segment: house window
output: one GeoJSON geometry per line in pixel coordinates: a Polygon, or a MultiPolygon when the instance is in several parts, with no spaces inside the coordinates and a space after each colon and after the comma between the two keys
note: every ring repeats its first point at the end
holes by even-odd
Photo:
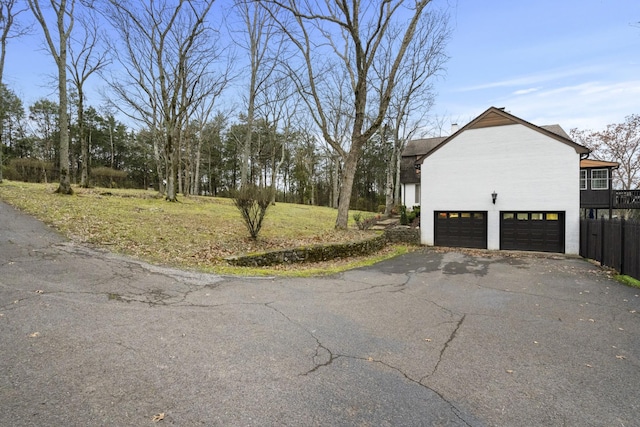
{"type": "Polygon", "coordinates": [[[421,191],[420,184],[416,184],[415,187],[415,196],[414,201],[415,199],[415,204],[420,204],[420,193],[421,191]]]}
{"type": "Polygon", "coordinates": [[[591,171],[591,190],[604,190],[608,189],[608,169],[595,169],[591,171]]]}
{"type": "Polygon", "coordinates": [[[580,173],[580,190],[586,190],[587,188],[587,171],[585,170],[581,170],[580,173]]]}

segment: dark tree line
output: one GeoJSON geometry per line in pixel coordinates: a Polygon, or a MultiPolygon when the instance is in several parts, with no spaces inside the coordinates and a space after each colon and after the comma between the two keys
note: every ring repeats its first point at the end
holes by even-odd
{"type": "MultiPolygon", "coordinates": [[[[211,0],[94,0],[1,0],[2,60],[9,39],[23,35],[29,21],[55,66],[57,100],[42,99],[24,108],[11,89],[3,86],[2,145],[6,158],[0,159],[7,178],[59,182],[58,192],[70,193],[72,183],[82,186],[102,185],[156,188],[168,201],[176,201],[179,194],[225,195],[247,184],[270,189],[272,199],[338,207],[336,228],[346,228],[349,207],[377,210],[384,205],[387,211],[399,199],[398,160],[405,142],[428,114],[433,96],[433,79],[444,70],[445,49],[449,36],[447,14],[427,0],[368,2],[245,0],[218,2],[211,0]],[[85,84],[99,79],[103,87],[101,108],[89,105],[85,84]]],[[[3,65],[0,60],[0,86],[3,65]]]]}
{"type": "MultiPolygon", "coordinates": [[[[88,185],[94,186],[140,188],[158,188],[158,177],[154,155],[154,133],[149,130],[133,130],[120,121],[107,109],[97,109],[92,106],[85,107],[81,127],[78,121],[77,95],[72,90],[70,98],[70,177],[72,184],[81,185],[83,165],[83,136],[88,150],[88,185]]],[[[275,180],[275,201],[332,206],[335,174],[335,164],[329,151],[320,147],[315,137],[306,130],[281,131],[264,119],[255,119],[253,125],[248,176],[250,181],[260,186],[268,186],[275,180]]],[[[185,126],[182,148],[178,153],[179,185],[184,195],[228,196],[232,190],[240,188],[242,149],[248,126],[245,116],[234,119],[217,112],[203,125],[195,121],[185,126]]],[[[3,172],[5,179],[35,182],[56,182],[59,178],[59,150],[56,142],[59,136],[58,106],[55,101],[43,98],[26,107],[18,96],[3,84],[0,88],[0,115],[3,124],[4,158],[3,172]]],[[[378,136],[368,142],[356,175],[352,204],[353,208],[376,211],[384,204],[386,169],[388,165],[388,148],[378,136]]]]}

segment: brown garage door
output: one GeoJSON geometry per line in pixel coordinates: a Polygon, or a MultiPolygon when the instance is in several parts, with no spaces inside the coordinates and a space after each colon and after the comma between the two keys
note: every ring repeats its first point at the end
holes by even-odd
{"type": "Polygon", "coordinates": [[[487,212],[459,211],[436,211],[434,229],[436,246],[461,247],[487,249],[487,212]]]}
{"type": "Polygon", "coordinates": [[[517,250],[551,252],[564,252],[565,212],[505,212],[501,212],[500,229],[500,248],[504,250],[517,250]]]}

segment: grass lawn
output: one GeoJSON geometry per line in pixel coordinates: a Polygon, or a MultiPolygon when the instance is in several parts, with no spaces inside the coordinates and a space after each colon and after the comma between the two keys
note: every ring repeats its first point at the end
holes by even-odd
{"type": "Polygon", "coordinates": [[[223,257],[227,256],[316,244],[355,241],[371,237],[373,232],[357,230],[350,218],[350,228],[346,231],[335,231],[334,227],[337,211],[330,208],[283,203],[269,207],[257,242],[251,239],[239,213],[231,199],[192,196],[179,198],[177,203],[167,202],[154,191],[94,188],[84,189],[74,186],[74,196],[54,194],[57,184],[33,184],[5,180],[0,186],[0,199],[30,214],[55,228],[75,242],[91,244],[153,263],[222,274],[265,275],[306,275],[332,273],[367,264],[405,252],[407,248],[400,246],[389,247],[378,255],[316,264],[302,264],[255,269],[228,266],[223,257]]]}
{"type": "Polygon", "coordinates": [[[638,280],[630,276],[626,275],[616,275],[614,278],[620,282],[632,287],[639,288],[640,290],[640,280],[638,280]]]}

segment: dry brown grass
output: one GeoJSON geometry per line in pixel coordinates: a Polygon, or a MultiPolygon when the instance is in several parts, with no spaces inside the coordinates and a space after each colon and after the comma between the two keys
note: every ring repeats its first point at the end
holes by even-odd
{"type": "Polygon", "coordinates": [[[5,181],[0,187],[0,198],[52,226],[74,241],[92,244],[154,263],[228,274],[308,274],[333,272],[368,263],[405,250],[397,247],[390,248],[375,257],[341,260],[321,265],[306,265],[284,266],[268,269],[230,268],[223,259],[227,256],[317,244],[356,241],[372,236],[371,232],[359,231],[352,224],[347,232],[334,230],[336,211],[329,208],[282,203],[278,203],[268,210],[261,233],[257,241],[251,240],[239,213],[230,199],[203,197],[182,197],[178,203],[167,203],[153,191],[107,189],[101,188],[85,189],[74,187],[75,195],[65,196],[54,193],[57,184],[34,184],[5,181]]]}

